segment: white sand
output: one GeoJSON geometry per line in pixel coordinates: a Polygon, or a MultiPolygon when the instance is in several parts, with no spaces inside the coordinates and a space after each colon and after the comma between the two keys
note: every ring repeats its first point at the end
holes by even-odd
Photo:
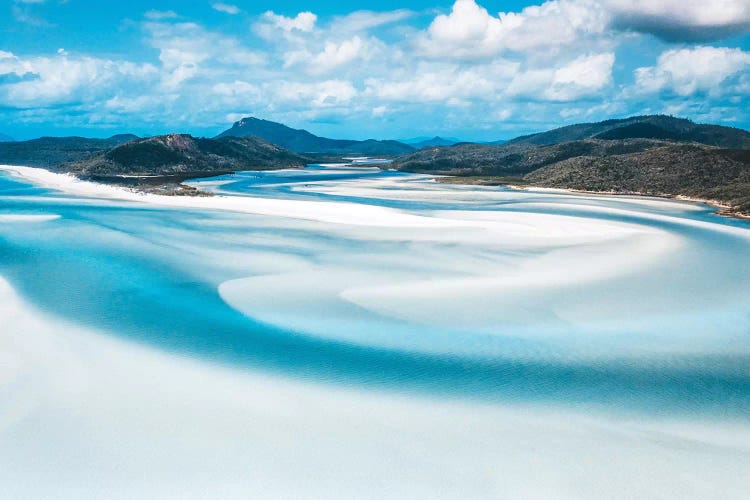
{"type": "Polygon", "coordinates": [[[611,201],[634,206],[649,206],[654,208],[684,211],[699,211],[705,209],[695,202],[677,201],[672,199],[640,196],[636,195],[614,195],[586,193],[554,188],[513,188],[509,190],[493,186],[451,184],[435,183],[433,175],[413,174],[408,177],[361,179],[354,181],[325,181],[311,182],[295,187],[295,191],[323,193],[327,194],[398,200],[406,199],[428,201],[432,203],[452,203],[458,201],[466,203],[476,202],[518,200],[528,199],[530,194],[554,194],[561,195],[580,204],[591,202],[611,201]]]}
{"type": "MultiPolygon", "coordinates": [[[[504,334],[512,330],[521,335],[549,336],[572,330],[595,330],[618,335],[626,331],[642,331],[649,321],[667,325],[663,316],[678,310],[687,319],[683,302],[692,303],[697,314],[712,309],[729,318],[717,308],[734,300],[729,290],[710,304],[700,300],[712,294],[690,294],[691,281],[674,281],[678,291],[671,296],[657,295],[646,301],[634,296],[633,284],[659,273],[665,260],[674,260],[685,243],[674,233],[648,225],[560,215],[501,211],[422,211],[416,214],[394,209],[341,202],[272,199],[244,196],[218,196],[210,198],[171,197],[139,194],[120,188],[79,181],[73,177],[27,167],[3,167],[24,179],[74,195],[181,208],[226,210],[269,217],[255,221],[278,227],[295,227],[338,239],[410,246],[396,253],[350,254],[346,251],[311,247],[311,241],[289,240],[288,245],[312,252],[317,258],[280,258],[265,254],[193,249],[207,258],[248,263],[255,261],[253,276],[224,283],[219,290],[225,301],[244,314],[282,327],[351,340],[352,323],[376,335],[390,321],[504,334]],[[576,300],[576,293],[585,295],[589,311],[576,300]],[[603,286],[610,280],[619,280],[617,286],[603,286]],[[617,306],[628,297],[628,308],[617,306]]],[[[545,203],[522,192],[453,189],[407,177],[316,183],[314,173],[309,184],[311,191],[322,187],[344,195],[379,193],[413,199],[435,190],[445,200],[467,199],[473,192],[479,196],[512,197],[518,207],[553,208],[566,206],[596,214],[621,215],[726,233],[749,239],[750,230],[653,212],[649,208],[680,209],[683,205],[668,201],[635,199],[616,203],[629,209],[600,206],[583,196],[572,196],[565,203],[545,203]]],[[[704,321],[692,321],[679,331],[711,332],[717,331],[704,321]]],[[[735,328],[721,331],[741,329],[748,319],[739,318],[735,328]]]]}
{"type": "Polygon", "coordinates": [[[440,402],[418,398],[350,390],[239,371],[169,355],[77,327],[40,313],[22,302],[9,285],[0,278],[0,317],[3,323],[0,348],[0,479],[6,498],[106,498],[110,499],[165,498],[561,498],[745,498],[750,460],[750,428],[727,423],[621,420],[552,409],[440,402]]]}
{"type": "MultiPolygon", "coordinates": [[[[750,460],[750,428],[743,422],[656,419],[590,414],[552,407],[450,402],[307,382],[281,376],[232,369],[135,344],[43,314],[24,302],[7,282],[0,278],[0,485],[7,498],[512,498],[729,498],[745,498],[750,460]]],[[[472,327],[488,327],[514,311],[513,299],[585,287],[655,269],[678,253],[684,242],[669,232],[633,224],[543,214],[438,212],[416,215],[397,210],[346,203],[273,200],[245,197],[179,198],[142,195],[36,169],[4,167],[25,179],[74,195],[180,208],[216,209],[271,216],[253,223],[304,229],[314,233],[395,245],[393,252],[352,253],[344,245],[332,252],[325,238],[297,241],[280,234],[269,246],[289,245],[304,251],[279,257],[268,251],[245,251],[251,270],[268,274],[224,283],[219,291],[236,308],[279,324],[321,325],[322,334],[330,329],[329,317],[342,318],[340,327],[367,314],[428,323],[456,319],[464,307],[472,327]],[[502,315],[496,303],[481,300],[489,292],[510,302],[502,315]],[[413,294],[429,294],[430,301],[418,301],[413,294]]],[[[200,256],[237,263],[237,251],[182,247],[200,256]]],[[[567,321],[584,321],[571,304],[557,312],[567,321]]],[[[153,236],[181,242],[174,228],[159,228],[153,236]]],[[[604,304],[596,304],[605,316],[613,314],[604,304]]],[[[524,310],[509,318],[521,323],[524,310]]]]}
{"type": "Polygon", "coordinates": [[[55,214],[0,214],[0,223],[24,223],[43,222],[60,219],[60,215],[55,214]]]}
{"type": "Polygon", "coordinates": [[[367,226],[404,227],[447,227],[451,226],[435,220],[386,208],[349,203],[298,201],[238,196],[189,197],[179,196],[165,196],[139,193],[118,187],[79,180],[71,175],[54,173],[43,169],[18,166],[6,166],[0,165],[0,169],[34,184],[78,196],[140,202],[165,207],[224,210],[262,215],[285,217],[339,224],[351,224],[367,226]]]}

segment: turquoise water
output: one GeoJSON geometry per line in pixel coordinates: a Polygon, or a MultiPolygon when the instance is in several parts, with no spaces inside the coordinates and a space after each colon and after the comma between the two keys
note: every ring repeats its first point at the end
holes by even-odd
{"type": "Polygon", "coordinates": [[[466,218],[473,223],[486,216],[565,216],[564,220],[622,224],[647,230],[646,237],[675,243],[639,264],[640,247],[629,248],[627,239],[602,247],[566,240],[550,243],[543,236],[549,225],[529,234],[541,242],[496,241],[472,226],[439,229],[374,227],[327,223],[301,213],[299,218],[227,211],[164,207],[150,204],[80,197],[48,190],[0,174],[0,215],[60,215],[59,219],[30,222],[0,221],[0,272],[29,303],[64,320],[165,351],[228,366],[351,387],[495,402],[536,402],[575,407],[587,406],[629,412],[718,415],[744,419],[750,410],[750,223],[714,215],[709,207],[616,198],[438,185],[427,178],[372,168],[311,167],[301,171],[245,172],[194,183],[225,196],[340,203],[343,210],[364,205],[427,218],[466,218]],[[559,251],[562,277],[555,283],[505,289],[503,279],[519,270],[534,271],[537,261],[554,270],[559,251]],[[586,266],[565,271],[579,247],[607,269],[619,270],[631,257],[638,263],[610,276],[577,278],[586,266]],[[350,294],[349,290],[371,281],[383,286],[427,282],[430,295],[388,289],[350,294]],[[479,276],[484,268],[499,273],[496,281],[471,291],[450,281],[479,276]],[[231,289],[230,300],[219,292],[223,284],[246,279],[250,288],[231,289]]]}

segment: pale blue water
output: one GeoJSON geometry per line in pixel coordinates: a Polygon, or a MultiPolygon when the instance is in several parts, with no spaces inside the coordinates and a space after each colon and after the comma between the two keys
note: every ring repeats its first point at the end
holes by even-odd
{"type": "MultiPolygon", "coordinates": [[[[471,192],[503,191],[499,188],[444,187],[458,197],[388,199],[389,184],[383,187],[383,198],[343,192],[315,192],[316,185],[357,186],[362,182],[397,179],[430,189],[434,185],[414,176],[375,169],[330,169],[311,167],[302,171],[248,172],[205,181],[230,181],[218,188],[224,195],[304,200],[343,201],[399,209],[415,214],[431,214],[437,210],[559,214],[639,224],[677,235],[684,244],[672,257],[640,273],[620,276],[594,284],[541,290],[525,299],[553,316],[556,305],[601,300],[644,309],[643,301],[664,305],[664,312],[645,317],[643,330],[666,335],[679,347],[681,329],[697,331],[703,343],[716,344],[723,349],[657,350],[634,356],[627,326],[605,325],[617,335],[601,337],[554,318],[537,326],[561,335],[541,338],[521,334],[534,323],[495,334],[384,318],[363,309],[345,338],[274,326],[238,312],[222,300],[216,288],[223,282],[259,274],[257,260],[274,256],[319,262],[370,254],[399,256],[423,250],[419,243],[355,237],[326,228],[324,223],[275,224],[272,217],[218,211],[165,208],[133,203],[79,198],[31,186],[0,173],[0,214],[59,214],[59,219],[34,223],[0,222],[0,271],[29,303],[66,320],[161,349],[238,367],[353,386],[495,401],[534,401],[566,406],[588,405],[630,412],[702,413],[745,418],[750,410],[750,239],[714,228],[730,227],[750,230],[749,222],[715,216],[709,207],[687,211],[671,205],[634,206],[627,199],[595,198],[584,201],[564,194],[530,193],[521,198],[472,198],[471,192]],[[711,223],[710,227],[695,227],[673,220],[653,220],[653,214],[711,223]],[[606,359],[587,355],[589,347],[599,353],[613,347],[606,359]],[[630,210],[627,214],[592,210],[596,208],[630,210]]],[[[370,269],[364,256],[361,267],[377,275],[379,269],[370,269]]],[[[693,345],[694,331],[685,342],[693,345]]]]}

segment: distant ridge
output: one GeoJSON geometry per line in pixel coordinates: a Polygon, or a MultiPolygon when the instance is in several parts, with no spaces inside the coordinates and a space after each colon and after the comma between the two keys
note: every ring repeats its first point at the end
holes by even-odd
{"type": "Polygon", "coordinates": [[[594,123],[586,123],[567,126],[544,132],[518,137],[506,142],[506,144],[548,145],[588,139],[620,140],[627,139],[646,139],[667,140],[677,142],[693,142],[726,148],[743,149],[750,149],[750,132],[741,129],[717,125],[697,124],[689,120],[663,115],[648,115],[610,120],[594,123]]]}
{"type": "Polygon", "coordinates": [[[414,147],[418,149],[426,147],[441,146],[450,146],[462,142],[462,141],[456,138],[435,136],[436,137],[428,138],[423,137],[406,140],[401,141],[414,147]]]}
{"type": "Polygon", "coordinates": [[[139,137],[131,134],[120,134],[104,139],[79,137],[75,136],[67,137],[43,137],[26,141],[12,142],[0,142],[0,163],[40,167],[54,167],[63,163],[85,159],[123,143],[139,137]]]}
{"type": "Polygon", "coordinates": [[[376,140],[372,139],[363,141],[331,139],[317,136],[305,130],[291,128],[283,124],[253,117],[248,117],[235,122],[231,128],[219,134],[216,138],[229,137],[242,137],[255,136],[292,151],[299,153],[312,153],[377,155],[393,156],[407,153],[415,150],[412,146],[391,140],[376,140]]]}
{"type": "Polygon", "coordinates": [[[0,134],[0,142],[15,142],[15,139],[10,136],[4,134],[0,134]]]}

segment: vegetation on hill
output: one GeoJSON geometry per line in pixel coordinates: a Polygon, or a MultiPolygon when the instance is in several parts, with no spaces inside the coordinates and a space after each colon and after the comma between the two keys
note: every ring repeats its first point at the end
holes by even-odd
{"type": "Polygon", "coordinates": [[[750,213],[750,151],[724,149],[694,144],[669,144],[634,153],[608,156],[581,156],[554,163],[527,174],[522,178],[527,182],[537,186],[556,187],[592,191],[610,191],[620,193],[639,193],[651,195],[676,195],[718,201],[739,212],[750,213]]]}
{"type": "Polygon", "coordinates": [[[464,143],[449,147],[440,147],[428,148],[397,158],[392,165],[399,170],[416,172],[455,175],[513,175],[524,174],[558,161],[580,156],[601,156],[636,152],[660,145],[660,141],[637,139],[619,141],[589,140],[542,146],[516,145],[503,145],[499,146],[464,143]]]}
{"type": "Polygon", "coordinates": [[[228,137],[220,139],[195,138],[189,135],[171,134],[143,139],[137,139],[120,145],[89,159],[65,164],[61,168],[83,176],[148,175],[162,175],[183,174],[192,172],[203,173],[304,166],[309,160],[255,137],[228,137]]]}
{"type": "Polygon", "coordinates": [[[750,133],[739,129],[710,125],[698,125],[689,121],[663,116],[647,116],[589,124],[575,125],[512,140],[502,145],[458,144],[451,147],[426,148],[397,158],[392,165],[399,170],[461,176],[460,183],[487,184],[509,183],[592,191],[662,195],[676,195],[711,200],[730,206],[730,211],[750,213],[750,133]]]}
{"type": "Polygon", "coordinates": [[[519,137],[507,142],[507,144],[522,145],[545,145],[596,138],[598,139],[613,140],[637,138],[670,140],[677,142],[694,142],[727,148],[750,149],[750,132],[741,129],[716,125],[697,124],[689,120],[662,115],[651,115],[647,116],[637,116],[624,119],[608,120],[603,122],[578,124],[559,128],[544,132],[519,137]]]}

